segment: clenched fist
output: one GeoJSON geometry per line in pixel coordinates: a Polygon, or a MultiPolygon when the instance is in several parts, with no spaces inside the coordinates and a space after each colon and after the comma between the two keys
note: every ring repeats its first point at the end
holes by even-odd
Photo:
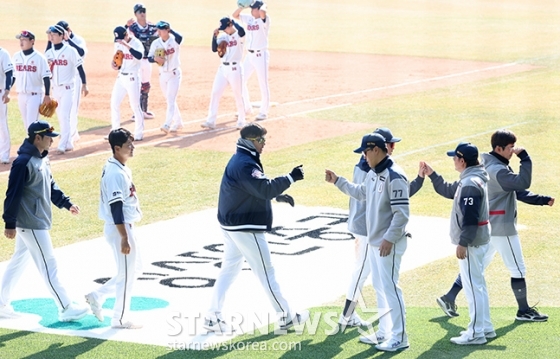
{"type": "Polygon", "coordinates": [[[293,168],[293,169],[290,173],[290,175],[294,181],[294,182],[300,180],[304,179],[304,176],[303,165],[299,165],[299,166],[293,168]]]}

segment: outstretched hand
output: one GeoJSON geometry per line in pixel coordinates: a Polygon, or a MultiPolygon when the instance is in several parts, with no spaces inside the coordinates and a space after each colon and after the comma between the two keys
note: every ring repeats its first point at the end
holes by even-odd
{"type": "Polygon", "coordinates": [[[325,172],[325,180],[330,183],[334,183],[333,184],[337,181],[338,177],[333,171],[326,169],[325,172]]]}

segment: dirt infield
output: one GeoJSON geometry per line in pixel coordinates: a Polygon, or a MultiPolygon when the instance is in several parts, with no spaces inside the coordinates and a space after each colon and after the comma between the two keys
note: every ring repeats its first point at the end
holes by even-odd
{"type": "MultiPolygon", "coordinates": [[[[275,139],[267,144],[267,151],[274,150],[372,128],[371,124],[313,120],[305,116],[306,112],[442,87],[530,70],[531,66],[525,65],[397,56],[308,52],[280,50],[272,50],[269,76],[271,99],[279,104],[271,108],[268,120],[262,122],[270,131],[270,137],[275,139]]],[[[178,99],[178,104],[186,127],[177,134],[164,135],[159,129],[164,120],[166,104],[159,85],[157,66],[153,67],[149,107],[156,115],[156,119],[145,121],[146,130],[143,145],[155,145],[170,142],[168,146],[230,151],[230,146],[217,146],[218,138],[221,143],[233,143],[237,137],[234,100],[230,88],[226,90],[220,104],[217,130],[212,131],[202,130],[199,125],[207,114],[212,84],[220,59],[207,48],[183,46],[181,50],[183,77],[178,99]]],[[[79,116],[105,121],[110,125],[110,98],[116,75],[110,66],[114,44],[106,43],[88,43],[88,54],[84,65],[88,80],[89,96],[82,100],[79,116]]],[[[52,160],[72,158],[108,149],[103,137],[109,129],[104,128],[80,133],[82,138],[77,144],[75,151],[60,155],[52,155],[52,160]]],[[[132,113],[126,97],[122,104],[123,125],[132,130],[134,126],[130,118],[132,113]]],[[[261,99],[256,75],[249,80],[249,90],[252,102],[261,99]]],[[[12,41],[1,44],[12,54],[19,50],[19,42],[12,41]]],[[[41,51],[46,43],[38,41],[35,48],[41,51]]],[[[16,153],[15,145],[11,154],[16,153]]]]}

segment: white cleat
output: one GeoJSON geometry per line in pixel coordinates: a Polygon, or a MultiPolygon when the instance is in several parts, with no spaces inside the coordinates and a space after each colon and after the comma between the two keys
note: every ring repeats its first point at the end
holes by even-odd
{"type": "Polygon", "coordinates": [[[372,345],[376,345],[385,341],[387,341],[385,337],[380,331],[376,331],[375,334],[372,334],[368,336],[360,336],[359,341],[366,344],[372,345]]]}
{"type": "Polygon", "coordinates": [[[59,321],[63,322],[76,321],[81,319],[87,315],[89,311],[89,309],[87,306],[74,303],[70,303],[65,309],[59,311],[59,316],[58,314],[59,321]]]}
{"type": "Polygon", "coordinates": [[[159,129],[166,134],[168,134],[170,131],[170,129],[168,125],[164,125],[159,129]]]}
{"type": "Polygon", "coordinates": [[[288,322],[284,323],[281,322],[279,326],[281,330],[286,330],[290,328],[295,325],[300,325],[304,323],[309,319],[310,315],[309,311],[307,310],[306,310],[301,313],[296,313],[294,317],[289,320],[288,322]]]}
{"type": "Polygon", "coordinates": [[[409,345],[408,340],[402,342],[394,339],[390,339],[388,340],[375,346],[377,350],[384,351],[388,351],[392,352],[409,348],[409,345]]]}
{"type": "Polygon", "coordinates": [[[354,312],[349,318],[345,318],[341,313],[341,315],[338,322],[340,325],[351,327],[368,326],[370,323],[367,322],[362,320],[356,312],[354,312]]]}
{"type": "Polygon", "coordinates": [[[203,128],[211,129],[215,129],[216,127],[217,126],[213,123],[211,123],[207,121],[206,121],[202,123],[201,126],[203,128]]]}
{"type": "Polygon", "coordinates": [[[221,334],[223,333],[230,334],[234,332],[235,331],[233,327],[224,321],[218,318],[211,319],[205,318],[205,323],[204,321],[203,328],[207,330],[209,331],[207,332],[216,332],[221,334]]]}
{"type": "Polygon", "coordinates": [[[238,129],[242,129],[247,123],[248,122],[242,121],[244,122],[238,121],[236,125],[237,130],[238,129]]]}
{"type": "Polygon", "coordinates": [[[267,117],[267,115],[265,114],[260,113],[256,116],[255,120],[256,118],[256,121],[261,121],[266,119],[267,117]]]}
{"type": "Polygon", "coordinates": [[[451,342],[458,345],[481,345],[487,343],[487,339],[483,336],[473,338],[471,335],[463,334],[462,335],[458,337],[454,337],[450,339],[451,342]]]}
{"type": "MultiPolygon", "coordinates": [[[[495,331],[493,330],[489,330],[491,331],[485,331],[484,334],[485,338],[488,339],[492,339],[497,337],[497,335],[495,331]]],[[[468,332],[465,330],[460,332],[461,335],[464,335],[468,332]]]]}
{"type": "Polygon", "coordinates": [[[102,305],[96,300],[94,296],[90,293],[85,296],[86,301],[89,305],[91,310],[94,315],[100,322],[104,322],[104,318],[102,312],[102,305]]]}
{"type": "Polygon", "coordinates": [[[0,318],[7,319],[11,319],[20,318],[21,316],[22,315],[14,311],[13,307],[11,305],[7,304],[8,305],[0,306],[0,318]]]}

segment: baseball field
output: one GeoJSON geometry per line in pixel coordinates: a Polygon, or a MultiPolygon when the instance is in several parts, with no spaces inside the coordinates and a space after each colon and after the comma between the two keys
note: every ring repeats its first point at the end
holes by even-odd
{"type": "MultiPolygon", "coordinates": [[[[463,1],[397,1],[270,0],[270,89],[273,106],[267,120],[260,122],[269,132],[262,160],[268,177],[288,173],[295,165],[304,164],[306,178],[289,189],[297,205],[347,210],[348,198],[323,180],[325,167],[349,178],[359,157],[351,151],[359,145],[362,135],[384,125],[404,140],[397,144],[394,157],[411,179],[417,174],[419,161],[426,161],[449,181],[458,178],[451,159],[444,154],[465,139],[477,145],[481,151],[490,151],[490,133],[504,127],[517,133],[518,145],[526,148],[533,161],[532,192],[558,197],[560,169],[553,141],[560,136],[558,109],[560,105],[560,3],[551,0],[463,1]]],[[[235,127],[233,94],[227,89],[221,101],[217,129],[210,131],[199,128],[207,113],[212,83],[219,61],[209,48],[211,36],[221,17],[232,13],[237,6],[233,0],[204,1],[144,1],[149,21],[167,20],[184,38],[181,50],[183,77],[178,103],[186,127],[180,132],[166,136],[159,131],[165,111],[165,101],[158,84],[157,71],[153,72],[149,106],[157,118],[146,121],[146,134],[130,162],[144,213],[143,226],[216,208],[220,178],[239,134],[235,127]]],[[[551,317],[547,323],[521,323],[514,320],[517,305],[511,292],[509,274],[498,257],[486,271],[492,318],[498,337],[483,346],[459,347],[448,341],[469,323],[464,295],[458,295],[460,318],[444,318],[434,299],[447,291],[458,273],[457,259],[451,255],[402,274],[401,284],[406,302],[410,348],[398,354],[400,358],[557,358],[560,347],[560,271],[558,231],[559,206],[537,207],[519,204],[520,235],[528,271],[527,278],[529,302],[551,317]]],[[[20,49],[15,34],[27,28],[37,36],[36,50],[45,50],[47,26],[65,19],[73,30],[86,39],[89,51],[84,64],[90,93],[80,104],[80,139],[74,152],[51,156],[51,165],[58,184],[83,210],[78,218],[61,211],[54,211],[53,241],[58,248],[92,240],[102,235],[102,224],[97,217],[99,177],[103,165],[110,153],[104,137],[110,129],[110,97],[116,74],[111,68],[113,29],[133,16],[133,3],[118,3],[105,0],[44,2],[3,0],[0,20],[5,29],[0,35],[0,45],[12,54],[20,49]]],[[[335,335],[290,332],[286,335],[258,334],[235,337],[233,343],[258,343],[258,350],[237,347],[203,351],[172,350],[164,346],[8,329],[0,323],[0,358],[173,358],[177,357],[278,358],[365,358],[391,355],[359,342],[357,328],[335,335]],[[297,350],[275,344],[300,342],[297,350]]],[[[410,200],[412,215],[448,218],[452,202],[437,196],[428,180],[421,191],[410,200]]],[[[13,158],[25,134],[17,105],[17,97],[14,93],[8,109],[13,158]]],[[[340,287],[340,298],[311,309],[312,314],[340,310],[346,287],[340,287]]],[[[7,261],[13,252],[13,240],[0,239],[0,260],[7,261]]],[[[123,105],[123,125],[132,130],[131,111],[125,98],[123,105]]],[[[10,165],[0,165],[1,193],[5,192],[10,165]]],[[[370,284],[363,295],[368,306],[375,306],[375,297],[370,284]]],[[[254,100],[258,100],[258,83],[254,75],[248,84],[254,100]]],[[[354,259],[341,256],[325,264],[332,267],[354,259]]],[[[183,228],[186,239],[191,231],[199,233],[200,228],[183,228]]],[[[303,271],[316,263],[300,263],[303,271]]],[[[103,268],[109,256],[96,265],[103,268]]],[[[518,171],[517,159],[510,164],[518,171]]],[[[450,240],[441,236],[442,246],[450,240]]]]}

